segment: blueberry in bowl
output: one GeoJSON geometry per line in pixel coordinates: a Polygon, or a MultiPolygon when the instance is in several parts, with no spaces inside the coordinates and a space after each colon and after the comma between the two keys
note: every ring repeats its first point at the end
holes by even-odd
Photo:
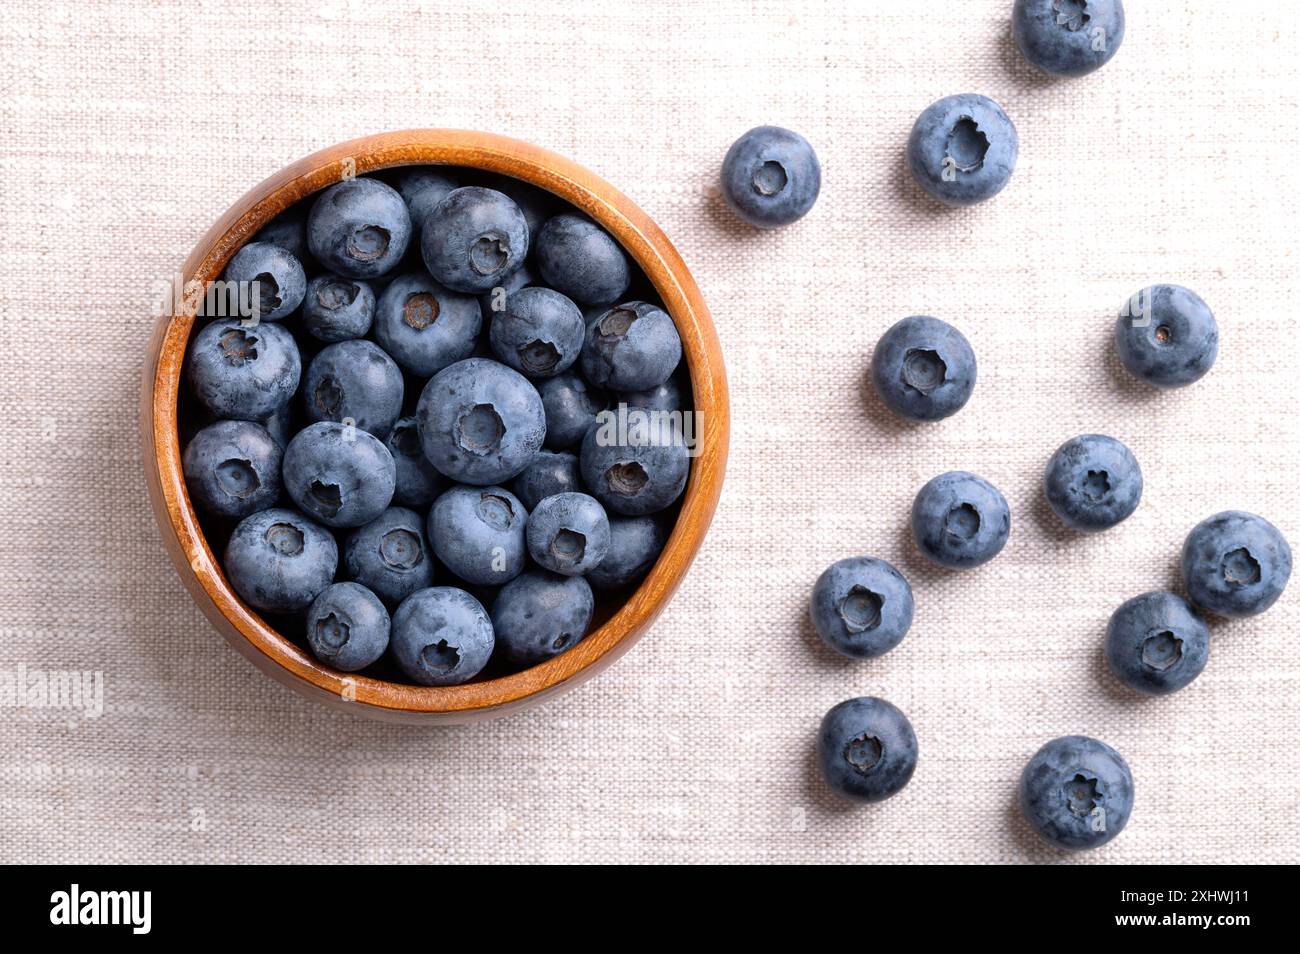
{"type": "Polygon", "coordinates": [[[183,267],[185,280],[238,285],[249,308],[230,312],[180,302],[157,322],[141,396],[147,477],[164,543],[197,603],[232,644],[267,673],[305,695],[366,716],[398,721],[465,722],[533,705],[594,675],[628,649],[664,608],[702,540],[721,490],[727,435],[726,385],[715,334],[689,273],[662,233],[624,197],[568,161],[528,145],[477,133],[425,130],[369,137],[310,156],[257,187],[211,229],[183,267]],[[597,360],[599,383],[584,368],[588,324],[620,308],[597,360]],[[289,313],[273,314],[293,299],[300,269],[303,297],[289,313]],[[270,298],[252,288],[265,274],[276,280],[270,298]],[[530,553],[527,529],[534,510],[540,511],[530,553]],[[633,423],[603,420],[620,407],[633,423]]]}
{"type": "Polygon", "coordinates": [[[986,201],[1002,191],[1010,181],[1018,159],[1019,141],[1016,127],[1001,106],[987,97],[969,93],[945,97],[928,106],[915,121],[906,146],[906,160],[913,177],[926,193],[943,203],[954,206],[970,206],[986,201]]]}

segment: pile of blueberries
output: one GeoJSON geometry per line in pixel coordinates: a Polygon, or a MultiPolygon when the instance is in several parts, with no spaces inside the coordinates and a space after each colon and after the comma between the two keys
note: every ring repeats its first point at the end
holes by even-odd
{"type": "MultiPolygon", "coordinates": [[[[1158,590],[1133,597],[1114,611],[1105,636],[1105,655],[1114,676],[1137,692],[1159,696],[1185,688],[1205,669],[1211,642],[1205,614],[1235,619],[1262,613],[1277,601],[1289,581],[1293,554],[1278,528],[1255,514],[1229,511],[1211,516],[1192,529],[1182,548],[1181,568],[1186,597],[1158,590]]],[[[1130,769],[1118,751],[1094,738],[1070,736],[1049,741],[1031,758],[1020,779],[1019,798],[1024,818],[1048,842],[1069,849],[1096,848],[1122,831],[1132,810],[1134,785],[1130,769]]],[[[1019,146],[1015,127],[1000,106],[985,97],[967,94],[941,99],[919,115],[907,144],[907,164],[920,186],[935,198],[957,207],[983,201],[1003,190],[1013,172],[1019,146]]],[[[912,422],[946,419],[967,404],[976,382],[976,355],[961,331],[935,317],[913,316],[896,323],[879,339],[871,363],[871,381],[885,408],[912,422]]],[[[1171,389],[1191,384],[1209,372],[1219,352],[1218,326],[1207,304],[1188,288],[1166,284],[1142,290],[1123,306],[1114,329],[1115,350],[1126,371],[1152,386],[1171,389]]],[[[917,763],[917,738],[906,715],[883,699],[864,697],[844,701],[825,714],[818,737],[819,763],[830,789],[849,799],[872,802],[893,796],[909,782],[917,763]]],[[[837,561],[819,577],[811,594],[811,623],[827,645],[850,658],[874,658],[898,646],[911,625],[915,603],[910,585],[897,569],[881,559],[858,557],[837,561]]],[[[954,571],[980,566],[998,556],[1010,534],[1010,511],[1005,497],[989,481],[969,472],[950,472],[934,477],[917,492],[910,515],[913,543],[927,560],[954,571]]],[[[1113,437],[1087,433],[1063,442],[1047,463],[1041,485],[1049,507],[1072,531],[1099,532],[1115,527],[1136,511],[1142,496],[1144,476],[1132,451],[1113,437]]],[[[810,145],[795,133],[765,127],[745,135],[727,157],[721,184],[729,204],[752,224],[772,227],[789,223],[809,210],[820,186],[820,173],[810,145]]],[[[1079,76],[1103,66],[1117,50],[1125,31],[1121,0],[1017,0],[1013,12],[1014,37],[1027,60],[1055,76],[1079,76]]]]}
{"type": "Polygon", "coordinates": [[[597,605],[593,588],[616,597],[647,574],[664,545],[689,474],[690,452],[680,423],[690,408],[690,386],[675,325],[618,243],[595,223],[525,182],[458,169],[417,166],[339,182],[283,213],[230,259],[224,287],[247,289],[254,316],[214,317],[191,339],[185,373],[195,399],[182,467],[210,543],[226,540],[223,563],[229,581],[243,599],[334,669],[439,686],[537,664],[569,649],[587,635],[597,605]]]}

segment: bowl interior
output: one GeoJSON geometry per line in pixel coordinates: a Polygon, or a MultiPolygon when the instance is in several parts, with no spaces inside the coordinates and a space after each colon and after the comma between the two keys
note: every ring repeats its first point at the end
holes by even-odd
{"type": "Polygon", "coordinates": [[[388,679],[382,666],[366,675],[341,673],[319,663],[292,638],[296,621],[265,617],[242,602],[225,579],[218,559],[229,531],[204,518],[209,537],[190,503],[180,466],[180,452],[195,423],[181,377],[185,351],[197,327],[191,295],[158,322],[144,389],[146,461],[152,461],[150,488],[168,549],[201,608],[239,650],[276,679],[304,693],[380,718],[431,721],[468,721],[534,703],[592,676],[627,650],[660,612],[680,582],[701,543],[720,494],[727,447],[728,409],[725,375],[715,331],[693,279],[669,241],[641,210],[601,179],[556,154],[507,138],[452,130],[417,130],[373,136],[332,147],[299,161],[251,190],[208,231],[185,264],[181,286],[191,290],[219,277],[228,258],[278,213],[343,178],[414,164],[455,166],[518,179],[543,189],[602,224],[635,261],[678,327],[693,395],[695,456],[668,542],[652,570],[637,587],[599,599],[589,635],[566,653],[524,671],[506,672],[491,665],[473,681],[458,686],[420,687],[388,679]]]}

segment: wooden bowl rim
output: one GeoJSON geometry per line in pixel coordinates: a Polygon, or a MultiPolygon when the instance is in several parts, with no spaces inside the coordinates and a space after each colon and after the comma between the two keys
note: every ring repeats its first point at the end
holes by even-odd
{"type": "Polygon", "coordinates": [[[592,217],[614,236],[648,276],[678,328],[691,377],[699,443],[681,508],[666,547],[647,577],[613,616],[571,650],[522,672],[450,687],[421,687],[338,672],[322,665],[268,624],[234,592],[202,533],[182,475],[177,405],[184,355],[194,321],[192,307],[158,317],[142,390],[142,421],[150,492],[164,540],[182,577],[204,613],[239,650],[281,682],[318,699],[380,717],[462,722],[530,705],[584,681],[625,653],[659,614],[676,590],[704,539],[722,490],[729,435],[728,388],[716,330],[692,276],[667,236],[632,201],[595,174],[557,154],[522,141],[486,133],[448,129],[413,129],[371,135],[329,147],[295,162],[248,191],[205,234],[182,267],[182,280],[207,283],[219,276],[231,255],[276,215],[303,198],[347,177],[412,164],[460,166],[515,177],[549,191],[592,217]]]}

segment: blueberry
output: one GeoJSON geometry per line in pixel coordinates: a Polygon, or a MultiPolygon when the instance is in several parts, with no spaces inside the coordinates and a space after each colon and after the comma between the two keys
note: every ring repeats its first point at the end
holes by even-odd
{"type": "Polygon", "coordinates": [[[1012,17],[1014,38],[1022,54],[1028,62],[1048,73],[1062,77],[1077,77],[1093,72],[1108,63],[1122,43],[1125,29],[1125,18],[1122,0],[1016,0],[1012,17]]]}
{"type": "Polygon", "coordinates": [[[306,226],[307,208],[305,204],[300,203],[285,210],[264,226],[253,238],[253,242],[264,242],[279,246],[291,254],[303,267],[307,266],[310,253],[306,238],[306,226]]]}
{"type": "Polygon", "coordinates": [[[282,449],[266,428],[253,422],[225,420],[217,422],[198,431],[185,449],[182,462],[191,497],[203,510],[218,516],[237,519],[274,506],[280,494],[282,449]]]}
{"type": "Polygon", "coordinates": [[[1071,439],[1060,446],[1048,462],[1043,481],[1046,498],[1052,510],[1071,528],[1090,532],[1108,529],[1128,518],[1137,508],[1143,492],[1143,475],[1135,457],[1123,443],[1108,436],[1085,434],[1071,439]]]}
{"type": "Polygon", "coordinates": [[[1246,617],[1264,612],[1274,604],[1286,588],[1292,569],[1292,552],[1287,540],[1273,524],[1261,517],[1241,511],[1226,511],[1207,518],[1194,528],[1185,541],[1181,561],[1183,579],[1191,602],[1204,611],[1230,618],[1246,617]]]}
{"type": "Polygon", "coordinates": [[[885,561],[868,557],[839,560],[820,575],[812,591],[811,616],[814,627],[824,642],[839,653],[856,658],[870,658],[882,655],[898,645],[907,633],[913,619],[914,601],[910,585],[897,569],[885,561]]]}
{"type": "Polygon", "coordinates": [[[273,508],[247,516],[236,527],[227,545],[223,562],[228,579],[238,594],[254,608],[268,612],[286,613],[303,611],[332,582],[337,568],[338,552],[334,537],[328,530],[294,510],[273,508]]]}
{"type": "Polygon", "coordinates": [[[1119,753],[1103,742],[1084,736],[1067,736],[1051,740],[1037,752],[1025,767],[1019,783],[1019,803],[1026,821],[1045,840],[1061,848],[1077,850],[1099,847],[1118,835],[1126,825],[1133,807],[1134,781],[1128,765],[1119,753]]]}
{"type": "Polygon", "coordinates": [[[451,292],[421,272],[396,277],[382,292],[377,303],[374,330],[374,338],[403,369],[417,376],[428,377],[473,353],[482,325],[481,309],[473,298],[451,292]]]}
{"type": "Polygon", "coordinates": [[[375,436],[354,427],[327,421],[313,424],[299,432],[290,442],[285,451],[282,470],[285,489],[303,511],[330,527],[357,527],[371,522],[389,506],[395,486],[395,464],[386,447],[375,436]]]}
{"type": "Polygon", "coordinates": [[[312,207],[307,224],[308,245],[314,257],[328,270],[352,278],[373,278],[387,273],[401,260],[411,240],[412,230],[410,215],[400,195],[389,186],[374,178],[357,178],[340,182],[323,191],[312,207]]]}
{"type": "Polygon", "coordinates": [[[594,611],[594,597],[587,581],[582,576],[565,576],[537,570],[528,570],[501,588],[493,602],[492,620],[501,652],[507,661],[518,666],[531,666],[556,656],[575,645],[585,637],[594,611]]]}
{"type": "Polygon", "coordinates": [[[409,416],[397,420],[385,440],[385,445],[393,456],[396,472],[393,503],[407,507],[424,507],[431,503],[443,490],[443,481],[441,476],[424,455],[420,442],[415,417],[409,416]]]}
{"type": "Polygon", "coordinates": [[[1209,655],[1210,633],[1203,619],[1183,598],[1169,592],[1150,592],[1129,600],[1120,606],[1112,616],[1107,630],[1106,655],[1110,669],[1118,679],[1137,691],[1148,694],[1166,694],[1179,690],[1193,681],[1205,667],[1209,655]]]}
{"type": "Polygon", "coordinates": [[[949,472],[935,477],[924,486],[915,498],[911,513],[911,523],[914,540],[922,555],[938,565],[956,569],[971,568],[985,563],[997,556],[1007,541],[1010,529],[1009,507],[1002,494],[984,479],[968,472],[949,472]]]}
{"type": "Polygon", "coordinates": [[[545,446],[555,449],[578,448],[587,432],[596,421],[596,415],[608,407],[608,399],[604,393],[590,385],[578,374],[566,372],[536,383],[543,405],[546,423],[545,446]]]}
{"type": "Polygon", "coordinates": [[[491,175],[486,177],[481,184],[500,192],[515,202],[524,216],[528,227],[529,234],[534,240],[546,222],[561,204],[555,195],[531,184],[512,177],[501,175],[491,175]]]}
{"type": "Polygon", "coordinates": [[[198,400],[216,417],[260,421],[270,417],[288,402],[298,387],[302,370],[300,354],[291,334],[278,324],[265,323],[247,327],[238,320],[220,320],[209,323],[197,335],[189,348],[189,382],[198,400]]]}
{"type": "Polygon", "coordinates": [[[321,350],[309,365],[303,384],[305,410],[309,420],[349,423],[382,439],[386,437],[401,412],[404,392],[403,377],[395,362],[378,346],[366,340],[347,340],[330,345],[321,350]]]}
{"type": "Polygon", "coordinates": [[[455,291],[479,295],[500,284],[523,263],[528,251],[529,233],[525,218],[517,205],[503,193],[480,187],[464,187],[448,193],[426,217],[421,234],[421,249],[424,262],[433,278],[455,291]]]}
{"type": "Polygon", "coordinates": [[[617,394],[616,400],[630,407],[636,407],[651,411],[676,412],[687,409],[691,403],[691,393],[690,382],[683,365],[679,365],[678,369],[664,382],[654,387],[639,391],[627,391],[617,394]]]}
{"type": "Polygon", "coordinates": [[[485,324],[490,323],[496,315],[506,312],[511,296],[521,290],[537,284],[536,277],[526,262],[503,281],[478,297],[482,318],[485,324]]]}
{"type": "Polygon", "coordinates": [[[322,341],[335,342],[363,337],[370,331],[376,308],[376,296],[370,285],[364,281],[331,274],[323,274],[312,278],[308,284],[303,303],[302,322],[309,334],[322,341]]]}
{"type": "Polygon", "coordinates": [[[1164,284],[1150,287],[1138,292],[1123,307],[1115,326],[1115,344],[1120,361],[1129,372],[1140,379],[1161,388],[1177,388],[1196,382],[1211,369],[1217,357],[1219,345],[1218,326],[1208,306],[1194,291],[1177,285],[1164,284]]]}
{"type": "Polygon", "coordinates": [[[441,473],[459,482],[477,485],[497,484],[517,475],[532,462],[544,440],[546,424],[540,396],[527,379],[512,369],[486,358],[468,358],[440,371],[426,384],[417,408],[416,417],[420,440],[426,456],[441,473]]]}
{"type": "Polygon", "coordinates": [[[536,563],[545,569],[568,576],[583,575],[598,565],[606,556],[610,543],[610,525],[604,509],[596,499],[584,493],[566,492],[547,497],[540,501],[528,517],[526,537],[528,552],[536,563]]]}
{"type": "Polygon", "coordinates": [[[437,556],[454,573],[467,582],[478,585],[498,585],[508,582],[524,570],[526,562],[525,528],[529,521],[529,512],[515,495],[501,487],[456,486],[445,492],[435,502],[428,516],[428,532],[437,556]]]}
{"type": "Polygon", "coordinates": [[[388,603],[398,603],[414,592],[431,586],[435,575],[434,564],[424,532],[424,522],[420,515],[405,507],[389,507],[372,521],[352,531],[344,543],[344,561],[349,577],[372,591],[388,603]]]}
{"type": "Polygon", "coordinates": [[[919,185],[935,199],[954,206],[973,205],[991,198],[1006,186],[1015,168],[1019,143],[1016,128],[1001,107],[989,98],[975,94],[959,94],[938,100],[920,114],[911,132],[906,151],[908,166],[919,185]]]}
{"type": "Polygon", "coordinates": [[[256,284],[256,295],[253,299],[254,311],[253,317],[261,321],[277,321],[292,313],[303,301],[306,288],[306,277],[301,263],[285,249],[275,244],[254,241],[245,245],[234,255],[226,266],[224,277],[227,282],[256,284]]]}
{"type": "Polygon", "coordinates": [[[761,126],[750,130],[733,143],[723,161],[721,172],[721,192],[729,207],[744,221],[759,228],[777,228],[793,223],[809,212],[818,198],[821,182],[821,167],[812,146],[798,133],[775,126],[761,126]]]}
{"type": "Polygon", "coordinates": [[[528,467],[515,478],[511,488],[530,513],[542,499],[560,493],[584,491],[585,487],[582,481],[579,462],[576,454],[568,452],[556,452],[541,450],[528,467]]]}
{"type": "Polygon", "coordinates": [[[469,680],[481,670],[491,656],[495,643],[492,623],[486,611],[476,599],[464,590],[448,587],[433,587],[416,592],[405,599],[392,616],[391,652],[404,673],[415,682],[425,685],[455,685],[469,680]]]}
{"type": "Polygon", "coordinates": [[[375,594],[355,582],[339,582],[326,587],[316,598],[307,611],[306,628],[308,646],[317,659],[341,671],[350,672],[362,669],[378,660],[389,646],[390,620],[387,610],[375,594]]]}
{"type": "Polygon", "coordinates": [[[572,299],[585,305],[609,305],[616,301],[626,292],[631,280],[631,269],[626,253],[608,233],[585,217],[562,213],[549,219],[536,237],[536,260],[539,273],[546,283],[572,299]]]}
{"type": "Polygon", "coordinates": [[[668,533],[662,522],[655,516],[622,517],[614,516],[609,518],[610,542],[607,554],[599,564],[587,572],[586,578],[594,589],[608,590],[620,588],[638,581],[650,571],[666,544],[668,533]]]}
{"type": "Polygon", "coordinates": [[[499,360],[529,377],[550,377],[566,370],[580,357],[584,345],[585,329],[582,313],[573,302],[558,292],[542,287],[527,287],[508,295],[505,310],[495,314],[491,322],[490,339],[493,350],[499,360]]]}
{"type": "Polygon", "coordinates": [[[891,703],[875,697],[858,697],[841,702],[828,711],[821,723],[818,736],[818,761],[827,785],[839,796],[859,802],[879,802],[895,795],[908,784],[916,767],[918,755],[917,737],[907,717],[891,703]]]}
{"type": "Polygon", "coordinates": [[[631,516],[653,513],[668,507],[682,495],[689,475],[689,452],[680,430],[673,422],[642,417],[622,416],[607,412],[588,432],[581,447],[580,463],[583,480],[596,498],[609,510],[631,516]]]}
{"type": "Polygon", "coordinates": [[[653,388],[665,382],[677,367],[682,355],[680,337],[671,317],[656,305],[644,302],[629,302],[609,310],[588,324],[582,356],[582,368],[588,380],[596,386],[625,391],[638,391],[653,388]]]}
{"type": "Polygon", "coordinates": [[[955,414],[968,402],[976,382],[977,370],[976,358],[968,341],[958,329],[939,319],[927,316],[911,316],[898,322],[885,332],[877,344],[872,358],[872,382],[883,403],[898,415],[916,421],[936,421],[955,414]]]}
{"type": "Polygon", "coordinates": [[[392,176],[392,183],[406,204],[411,219],[413,235],[420,236],[426,219],[436,206],[451,192],[460,187],[456,180],[439,169],[422,166],[402,168],[392,176]]]}

